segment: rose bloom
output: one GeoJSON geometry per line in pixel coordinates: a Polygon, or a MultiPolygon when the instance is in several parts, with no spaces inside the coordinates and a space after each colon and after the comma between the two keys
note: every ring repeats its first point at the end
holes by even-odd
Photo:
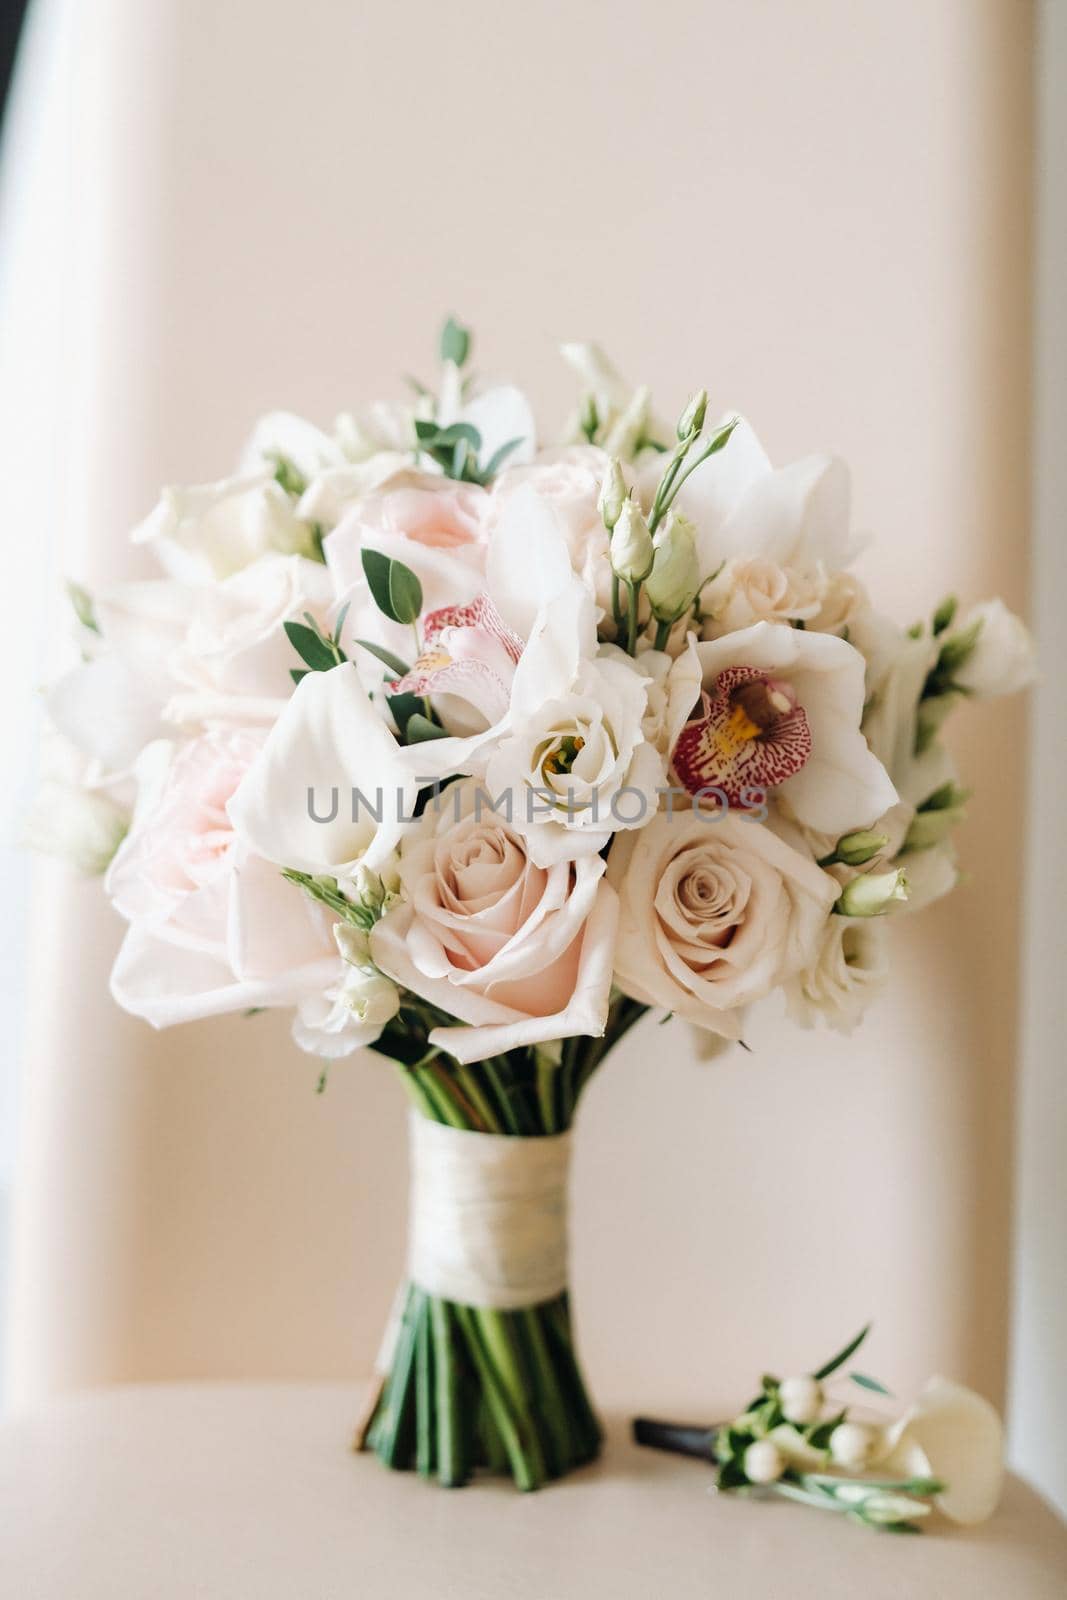
{"type": "Polygon", "coordinates": [[[260,738],[244,732],[213,732],[175,749],[163,742],[148,746],[139,764],[140,792],[134,825],[113,860],[104,884],[115,906],[131,922],[111,975],[112,994],[121,1006],[158,1027],[256,1006],[290,1005],[325,988],[335,977],[340,961],[325,911],[286,883],[277,868],[251,852],[235,834],[227,805],[260,750],[260,738]]]}
{"type": "Polygon", "coordinates": [[[605,879],[603,861],[595,855],[540,868],[532,863],[523,836],[491,807],[486,789],[471,779],[444,792],[402,843],[400,861],[401,900],[372,931],[371,952],[375,964],[398,983],[458,1019],[457,1025],[434,1028],[429,1041],[464,1062],[476,1061],[513,1048],[573,1035],[602,1033],[606,1021],[618,909],[616,895],[605,879]]]}
{"type": "Polygon", "coordinates": [[[705,812],[659,813],[641,833],[618,835],[610,851],[608,877],[620,896],[620,921],[615,960],[617,986],[635,999],[679,1015],[705,1029],[728,1038],[741,1037],[742,1007],[766,995],[811,962],[840,885],[768,827],[730,814],[713,821],[705,812]]]}
{"type": "Polygon", "coordinates": [[[704,588],[700,605],[706,616],[703,637],[711,638],[746,628],[757,622],[788,622],[811,619],[819,612],[823,585],[818,578],[795,571],[765,557],[756,556],[747,558],[737,557],[728,560],[712,582],[704,588]]]}
{"type": "Polygon", "coordinates": [[[506,469],[495,484],[493,494],[495,515],[506,508],[519,489],[532,487],[542,504],[549,510],[565,542],[572,569],[592,593],[601,612],[610,612],[611,590],[611,569],[609,557],[609,537],[598,508],[598,498],[610,458],[595,446],[576,446],[542,454],[534,464],[506,469]]]}

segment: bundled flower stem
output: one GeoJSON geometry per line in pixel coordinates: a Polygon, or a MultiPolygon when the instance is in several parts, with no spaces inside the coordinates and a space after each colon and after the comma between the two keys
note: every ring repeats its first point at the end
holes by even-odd
{"type": "MultiPolygon", "coordinates": [[[[517,1488],[530,1491],[597,1457],[602,1433],[589,1400],[575,1351],[568,1294],[513,1311],[454,1303],[409,1283],[404,1291],[402,1316],[388,1372],[362,1443],[390,1468],[415,1471],[448,1487],[461,1487],[478,1467],[512,1475],[517,1488]]],[[[561,1042],[559,1064],[534,1049],[520,1049],[468,1066],[432,1050],[399,1068],[404,1085],[419,1115],[464,1131],[528,1137],[555,1135],[570,1128],[581,1092],[607,1051],[643,1013],[645,1007],[619,996],[613,1004],[604,1038],[578,1037],[561,1042]]]]}

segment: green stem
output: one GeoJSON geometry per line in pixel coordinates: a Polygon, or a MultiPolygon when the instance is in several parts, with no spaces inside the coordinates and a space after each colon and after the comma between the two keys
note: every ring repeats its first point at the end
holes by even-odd
{"type": "Polygon", "coordinates": [[[627,651],[632,658],[636,655],[637,624],[638,610],[638,598],[641,584],[626,580],[626,586],[628,598],[627,621],[627,651]]]}

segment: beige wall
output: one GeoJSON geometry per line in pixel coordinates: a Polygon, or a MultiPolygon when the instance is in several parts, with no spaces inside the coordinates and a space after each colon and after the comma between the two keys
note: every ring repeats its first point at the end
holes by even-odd
{"type": "MultiPolygon", "coordinates": [[[[595,335],[672,410],[697,381],[751,415],[777,459],[829,447],[854,464],[857,524],[878,536],[862,570],[905,621],[952,589],[1024,603],[1027,571],[1027,326],[1030,8],[1020,0],[818,0],[354,6],[342,0],[109,1],[75,8],[81,48],[46,88],[70,129],[69,335],[53,386],[71,422],[60,535],[80,576],[95,580],[132,569],[123,534],[161,481],[221,472],[257,410],[281,403],[319,418],[428,366],[440,314],[454,308],[479,328],[478,366],[527,379],[546,419],[562,414],[570,393],[552,349],[559,338],[595,335]]],[[[962,847],[972,884],[898,938],[893,991],[851,1042],[759,1023],[753,1053],[698,1067],[681,1024],[639,1032],[595,1085],[582,1118],[576,1192],[575,1288],[589,1369],[601,1395],[717,1412],[765,1366],[809,1365],[870,1316],[877,1324],[868,1362],[902,1391],[936,1368],[1002,1395],[1017,983],[1019,833],[1011,812],[1023,758],[1022,713],[1012,704],[960,717],[956,749],[978,793],[962,847]]],[[[14,1397],[127,1377],[344,1375],[366,1369],[401,1261],[404,1172],[401,1097],[377,1057],[337,1068],[325,1097],[273,1018],[195,1026],[159,1037],[109,1007],[104,980],[119,931],[92,889],[43,869],[35,941],[12,1333],[14,1397]]]]}

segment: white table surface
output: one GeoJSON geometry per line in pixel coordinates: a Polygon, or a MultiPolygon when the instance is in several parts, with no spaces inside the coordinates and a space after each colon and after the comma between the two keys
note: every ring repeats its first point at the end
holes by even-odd
{"type": "Polygon", "coordinates": [[[54,1402],[0,1427],[0,1591],[6,1600],[398,1600],[424,1596],[437,1600],[621,1600],[781,1597],[786,1600],[916,1596],[940,1600],[1061,1600],[1067,1586],[1067,1530],[1031,1489],[1013,1479],[997,1516],[982,1529],[964,1532],[941,1526],[917,1539],[879,1535],[831,1516],[776,1502],[755,1504],[713,1496],[701,1465],[634,1448],[622,1419],[611,1426],[604,1460],[563,1483],[526,1496],[492,1480],[452,1492],[382,1468],[374,1458],[349,1453],[349,1435],[362,1398],[359,1386],[185,1384],[103,1390],[54,1402]]]}

